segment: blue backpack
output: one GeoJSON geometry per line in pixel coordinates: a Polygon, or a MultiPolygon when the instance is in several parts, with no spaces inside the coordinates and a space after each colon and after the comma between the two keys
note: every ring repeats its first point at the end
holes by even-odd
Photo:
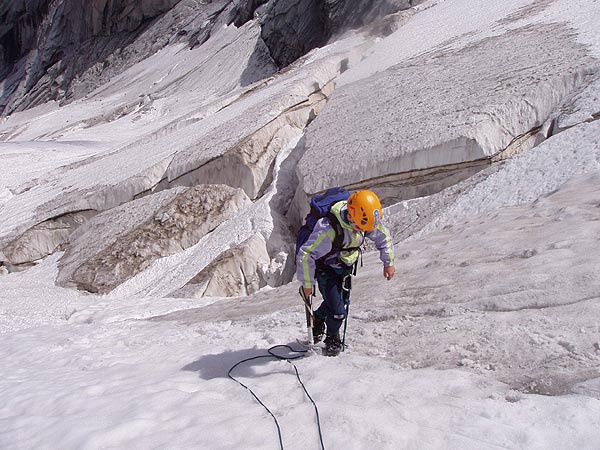
{"type": "Polygon", "coordinates": [[[305,222],[298,232],[296,244],[296,256],[300,248],[308,239],[319,219],[325,217],[329,218],[331,224],[336,231],[336,235],[331,251],[320,260],[324,259],[342,248],[343,240],[343,230],[336,217],[330,211],[332,205],[340,201],[347,200],[351,194],[341,186],[329,189],[322,194],[318,194],[310,198],[310,212],[305,218],[305,222]]]}

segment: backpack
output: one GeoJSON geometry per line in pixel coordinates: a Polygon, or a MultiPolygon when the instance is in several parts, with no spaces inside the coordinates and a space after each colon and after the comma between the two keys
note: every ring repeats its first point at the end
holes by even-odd
{"type": "Polygon", "coordinates": [[[342,249],[344,235],[342,228],[337,219],[330,211],[332,205],[340,201],[344,201],[348,199],[350,195],[348,191],[341,187],[337,187],[329,189],[322,194],[318,194],[310,198],[310,211],[305,218],[305,222],[298,232],[296,244],[296,256],[300,248],[308,239],[314,228],[317,222],[320,218],[327,217],[335,231],[336,235],[333,243],[332,250],[326,255],[321,258],[322,261],[332,254],[342,249]]]}

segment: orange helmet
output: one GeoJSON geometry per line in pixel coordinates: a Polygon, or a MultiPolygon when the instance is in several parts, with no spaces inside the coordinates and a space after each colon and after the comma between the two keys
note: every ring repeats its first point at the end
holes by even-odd
{"type": "Polygon", "coordinates": [[[348,213],[349,217],[356,226],[363,231],[373,231],[378,225],[382,217],[382,209],[380,201],[375,193],[369,190],[361,190],[351,195],[347,202],[348,213]]]}

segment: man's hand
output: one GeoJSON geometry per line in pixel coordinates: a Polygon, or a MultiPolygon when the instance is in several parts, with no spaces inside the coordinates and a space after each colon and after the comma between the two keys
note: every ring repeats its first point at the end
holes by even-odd
{"type": "Polygon", "coordinates": [[[308,299],[309,299],[313,292],[313,288],[310,288],[302,287],[303,293],[305,298],[308,299]]]}
{"type": "Polygon", "coordinates": [[[383,272],[384,277],[388,280],[390,280],[393,278],[395,271],[395,270],[394,266],[387,266],[389,267],[384,267],[383,272]]]}

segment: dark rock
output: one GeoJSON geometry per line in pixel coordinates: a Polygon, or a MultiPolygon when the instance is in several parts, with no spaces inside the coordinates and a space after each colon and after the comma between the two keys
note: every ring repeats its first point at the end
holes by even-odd
{"type": "MultiPolygon", "coordinates": [[[[257,45],[257,54],[269,53],[279,68],[285,67],[314,48],[325,45],[331,38],[349,29],[362,26],[377,18],[409,7],[418,0],[125,0],[55,0],[11,0],[0,3],[0,82],[4,83],[0,96],[0,114],[8,114],[35,106],[50,100],[68,102],[82,97],[131,66],[173,42],[186,42],[193,48],[201,45],[209,39],[215,27],[231,24],[238,26],[256,18],[262,26],[261,36],[266,46],[257,45]]],[[[245,84],[257,81],[250,77],[244,80],[245,84]]]]}
{"type": "Polygon", "coordinates": [[[258,8],[268,2],[270,0],[248,0],[241,2],[236,6],[232,12],[232,23],[237,27],[241,26],[254,18],[254,14],[258,8]]]}
{"type": "Polygon", "coordinates": [[[23,56],[33,49],[36,31],[46,14],[48,9],[49,0],[13,0],[0,3],[0,38],[0,77],[4,78],[16,62],[23,56]]]}
{"type": "MultiPolygon", "coordinates": [[[[0,112],[8,113],[29,108],[49,100],[57,100],[73,95],[71,84],[74,78],[105,59],[128,46],[145,30],[152,20],[176,6],[182,0],[113,0],[92,0],[85,2],[78,0],[60,0],[53,2],[46,0],[17,0],[3,3],[0,7],[0,20],[4,25],[0,27],[0,56],[2,60],[0,76],[5,82],[0,103],[0,112]]],[[[157,50],[151,45],[147,45],[148,49],[157,50]]],[[[152,52],[141,54],[140,59],[152,52]]]]}
{"type": "Polygon", "coordinates": [[[409,8],[420,1],[402,0],[282,0],[275,1],[271,0],[259,15],[262,27],[262,37],[270,51],[272,57],[281,69],[288,65],[311,50],[324,45],[333,37],[351,29],[355,29],[365,25],[380,17],[409,8]]]}

